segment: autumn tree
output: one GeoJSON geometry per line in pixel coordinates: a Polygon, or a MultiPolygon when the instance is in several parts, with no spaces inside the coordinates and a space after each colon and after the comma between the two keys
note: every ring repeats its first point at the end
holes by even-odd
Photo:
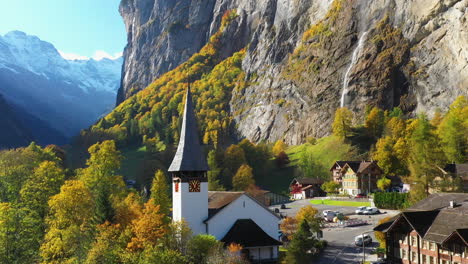
{"type": "Polygon", "coordinates": [[[223,182],[224,186],[228,186],[228,185],[232,184],[232,178],[242,164],[246,164],[246,161],[245,154],[242,148],[236,145],[230,145],[226,150],[224,154],[223,165],[224,169],[222,173],[223,177],[223,182]]]}
{"type": "Polygon", "coordinates": [[[280,225],[280,229],[283,235],[284,236],[288,238],[288,240],[291,240],[298,227],[298,223],[297,218],[293,217],[286,217],[286,218],[282,220],[280,225]]]}
{"type": "Polygon", "coordinates": [[[310,205],[301,208],[297,213],[295,217],[296,217],[298,223],[300,223],[304,221],[307,221],[311,231],[315,232],[319,232],[322,228],[322,219],[319,215],[317,209],[310,205]]]}
{"type": "Polygon", "coordinates": [[[167,183],[166,177],[163,171],[159,169],[156,173],[152,183],[151,192],[151,198],[155,205],[159,205],[159,209],[160,213],[167,217],[169,217],[171,205],[171,202],[168,191],[169,191],[169,187],[167,183]]]}
{"type": "Polygon", "coordinates": [[[122,227],[118,224],[113,224],[106,222],[103,224],[98,226],[97,229],[98,233],[97,234],[94,242],[88,252],[85,264],[108,263],[123,263],[122,254],[123,250],[125,247],[125,241],[122,237],[122,227]]]}
{"type": "MultiPolygon", "coordinates": [[[[376,231],[374,231],[375,236],[376,238],[379,242],[379,248],[387,249],[386,248],[386,237],[384,232],[376,231]]],[[[379,220],[377,225],[379,225],[388,222],[393,218],[390,217],[386,217],[379,220]]]]}
{"type": "Polygon", "coordinates": [[[60,191],[60,188],[64,181],[64,172],[55,162],[49,161],[44,161],[34,170],[34,174],[27,180],[20,192],[22,205],[38,213],[41,218],[45,217],[48,207],[47,203],[50,197],[56,194],[60,191]]]}
{"type": "Polygon", "coordinates": [[[58,194],[50,198],[49,203],[49,215],[46,220],[47,226],[47,231],[43,242],[40,249],[40,253],[44,264],[75,263],[81,263],[85,261],[88,247],[91,243],[95,224],[94,220],[95,206],[91,193],[82,181],[71,180],[66,182],[61,188],[58,194]]]}
{"type": "Polygon", "coordinates": [[[131,225],[131,229],[133,233],[133,236],[130,243],[128,243],[127,248],[132,251],[142,251],[148,247],[155,246],[167,232],[167,226],[164,220],[164,215],[160,213],[160,206],[155,204],[155,203],[151,198],[144,206],[143,212],[139,218],[133,220],[131,225]]]}
{"type": "Polygon", "coordinates": [[[464,96],[459,96],[452,104],[448,112],[441,121],[437,130],[439,138],[441,139],[441,146],[449,162],[458,163],[463,163],[467,161],[468,143],[468,99],[464,96]]]}
{"type": "Polygon", "coordinates": [[[341,138],[345,138],[351,135],[352,122],[353,118],[353,113],[345,107],[341,107],[336,110],[334,120],[332,125],[333,133],[336,136],[341,138]]]}
{"type": "Polygon", "coordinates": [[[382,110],[377,107],[373,107],[369,114],[367,116],[365,122],[365,127],[369,135],[375,138],[379,138],[382,134],[385,120],[384,119],[384,113],[382,110]]]}
{"type": "Polygon", "coordinates": [[[275,157],[277,157],[281,152],[285,152],[287,148],[287,144],[282,140],[277,140],[274,145],[272,149],[272,152],[275,157]]]}
{"type": "Polygon", "coordinates": [[[253,177],[252,169],[249,165],[244,164],[242,165],[241,165],[237,172],[234,176],[232,181],[233,189],[239,191],[243,191],[247,189],[250,186],[255,184],[255,181],[253,177]]]}
{"type": "Polygon", "coordinates": [[[377,181],[377,186],[380,190],[384,191],[388,189],[391,185],[391,180],[385,177],[383,177],[377,181]]]}

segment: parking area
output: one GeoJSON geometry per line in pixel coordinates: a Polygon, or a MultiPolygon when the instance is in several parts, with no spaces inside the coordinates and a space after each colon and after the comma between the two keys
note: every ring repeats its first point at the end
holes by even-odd
{"type": "MultiPolygon", "coordinates": [[[[310,205],[318,209],[321,214],[325,210],[338,211],[353,219],[360,220],[364,220],[369,224],[365,225],[352,227],[341,227],[337,225],[323,229],[323,239],[328,240],[328,246],[325,251],[321,254],[319,261],[313,263],[331,264],[360,263],[363,257],[363,248],[354,245],[354,238],[363,233],[371,231],[378,221],[384,217],[397,215],[398,211],[390,210],[380,210],[381,214],[371,215],[356,215],[355,211],[358,207],[348,206],[336,206],[317,204],[312,205],[309,198],[306,200],[299,200],[286,204],[286,209],[280,209],[280,205],[269,207],[272,209],[278,208],[279,212],[283,215],[292,217],[296,215],[300,208],[305,206],[310,205]]],[[[373,261],[377,259],[376,255],[370,255],[371,251],[378,247],[378,243],[372,231],[369,233],[373,240],[372,244],[366,247],[365,248],[366,261],[373,261]]]]}

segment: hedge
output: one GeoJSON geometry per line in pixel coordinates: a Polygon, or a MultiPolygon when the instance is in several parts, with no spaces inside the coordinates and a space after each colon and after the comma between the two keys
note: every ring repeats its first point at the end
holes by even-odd
{"type": "Polygon", "coordinates": [[[407,193],[389,192],[379,192],[374,194],[374,202],[376,207],[384,209],[403,209],[409,206],[409,194],[407,193]]]}

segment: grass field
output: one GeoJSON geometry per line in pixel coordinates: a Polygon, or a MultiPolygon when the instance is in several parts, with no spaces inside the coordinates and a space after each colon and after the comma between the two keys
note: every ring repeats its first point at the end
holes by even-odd
{"type": "Polygon", "coordinates": [[[318,204],[337,206],[351,206],[355,207],[366,206],[371,206],[370,202],[366,202],[350,201],[339,201],[326,199],[324,200],[311,200],[310,202],[311,204],[320,205],[318,204]]]}

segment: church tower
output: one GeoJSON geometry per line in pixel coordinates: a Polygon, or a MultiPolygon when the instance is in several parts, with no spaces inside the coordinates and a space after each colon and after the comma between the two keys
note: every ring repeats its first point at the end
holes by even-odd
{"type": "Polygon", "coordinates": [[[173,221],[180,221],[184,219],[192,230],[194,234],[206,233],[206,228],[204,222],[208,217],[208,186],[207,177],[208,165],[201,147],[197,129],[197,124],[193,108],[193,104],[189,86],[186,94],[186,98],[179,144],[174,158],[168,170],[172,177],[173,211],[173,221]]]}

